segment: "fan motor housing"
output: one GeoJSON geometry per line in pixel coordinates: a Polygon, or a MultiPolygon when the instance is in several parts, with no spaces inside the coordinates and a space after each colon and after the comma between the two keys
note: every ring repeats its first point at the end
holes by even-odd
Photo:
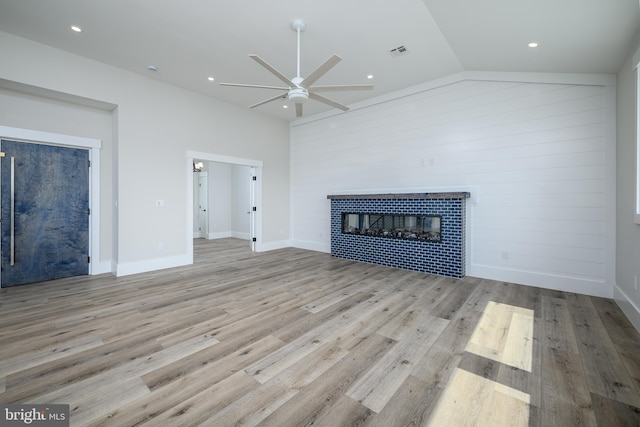
{"type": "Polygon", "coordinates": [[[297,87],[289,89],[288,95],[288,99],[293,102],[297,103],[301,103],[306,101],[309,97],[309,93],[308,89],[301,87],[297,87]]]}

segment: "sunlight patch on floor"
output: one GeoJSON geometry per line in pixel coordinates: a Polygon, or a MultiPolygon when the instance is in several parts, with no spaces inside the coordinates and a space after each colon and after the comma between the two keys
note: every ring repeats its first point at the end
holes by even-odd
{"type": "Polygon", "coordinates": [[[441,398],[428,425],[433,427],[440,426],[494,426],[527,427],[529,420],[529,395],[456,367],[452,378],[441,398]]]}
{"type": "MultiPolygon", "coordinates": [[[[519,390],[460,368],[456,368],[440,399],[428,425],[434,426],[529,426],[530,395],[519,390]]],[[[534,315],[533,310],[489,301],[473,333],[465,350],[469,353],[529,372],[532,368],[534,315]]]]}
{"type": "Polygon", "coordinates": [[[487,306],[467,346],[466,351],[514,367],[531,372],[532,362],[532,355],[534,314],[533,310],[490,301],[487,306]]]}

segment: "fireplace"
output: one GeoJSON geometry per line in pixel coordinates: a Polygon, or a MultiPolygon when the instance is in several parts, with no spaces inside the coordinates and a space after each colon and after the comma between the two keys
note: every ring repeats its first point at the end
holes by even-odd
{"type": "Polygon", "coordinates": [[[331,254],[336,257],[458,278],[465,277],[465,205],[470,193],[464,192],[456,193],[412,193],[357,195],[330,195],[326,197],[331,200],[331,254]]]}
{"type": "Polygon", "coordinates": [[[424,241],[441,242],[441,215],[397,215],[381,214],[359,213],[342,213],[342,233],[347,234],[363,235],[398,239],[419,240],[424,241]]]}

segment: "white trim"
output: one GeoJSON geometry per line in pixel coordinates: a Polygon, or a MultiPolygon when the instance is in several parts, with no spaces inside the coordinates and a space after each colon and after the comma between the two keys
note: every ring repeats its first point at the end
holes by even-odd
{"type": "Polygon", "coordinates": [[[616,282],[616,232],[617,196],[616,179],[617,181],[616,161],[617,151],[616,128],[617,124],[616,115],[616,88],[611,86],[604,88],[605,97],[604,101],[606,114],[605,119],[604,139],[605,137],[604,158],[605,165],[604,174],[605,191],[604,230],[604,265],[603,278],[612,298],[613,294],[613,288],[616,282]]]}
{"type": "Polygon", "coordinates": [[[231,237],[243,240],[245,240],[249,241],[250,239],[250,234],[245,232],[241,232],[233,231],[231,233],[231,237]]]}
{"type": "Polygon", "coordinates": [[[288,248],[292,246],[290,240],[281,240],[283,241],[278,241],[263,243],[260,248],[261,249],[256,251],[261,252],[262,252],[281,249],[288,248]]]}
{"type": "Polygon", "coordinates": [[[291,241],[291,246],[296,248],[326,253],[331,253],[331,247],[330,243],[322,243],[306,241],[296,240],[291,241]]]}
{"type": "MultiPolygon", "coordinates": [[[[353,111],[384,103],[434,89],[463,81],[488,81],[557,84],[600,86],[616,86],[616,75],[608,74],[548,73],[522,72],[465,71],[400,90],[352,104],[349,111],[353,111]]],[[[337,115],[350,113],[341,111],[332,110],[327,112],[301,118],[290,122],[290,127],[294,127],[337,115]]]]}
{"type": "Polygon", "coordinates": [[[614,299],[625,315],[630,321],[638,332],[640,332],[640,307],[636,306],[630,298],[626,294],[621,288],[616,285],[614,287],[614,299]]]}
{"type": "Polygon", "coordinates": [[[469,276],[483,278],[489,278],[493,280],[501,281],[567,292],[576,293],[605,298],[613,298],[613,286],[601,280],[591,280],[586,278],[530,272],[497,267],[471,263],[468,267],[465,275],[469,276]]]}
{"type": "Polygon", "coordinates": [[[4,138],[12,138],[20,140],[35,142],[45,142],[51,145],[69,146],[85,148],[101,148],[102,141],[98,139],[82,137],[31,130],[4,126],[0,126],[0,135],[4,138]]]}
{"type": "Polygon", "coordinates": [[[638,68],[640,65],[640,47],[635,53],[632,58],[632,65],[634,70],[638,68]]]}
{"type": "Polygon", "coordinates": [[[255,251],[258,252],[262,251],[262,193],[263,183],[262,175],[263,161],[259,160],[242,158],[188,150],[186,153],[187,195],[187,246],[188,250],[186,258],[188,260],[187,264],[193,264],[193,241],[192,237],[193,229],[193,189],[192,166],[194,159],[254,167],[257,179],[255,187],[255,204],[256,208],[255,219],[255,230],[256,234],[255,251]]]}
{"type": "Polygon", "coordinates": [[[246,166],[263,167],[263,161],[259,160],[241,158],[214,154],[202,152],[192,151],[187,151],[187,156],[195,159],[218,162],[223,163],[236,164],[246,166]]]}
{"type": "Polygon", "coordinates": [[[40,143],[51,145],[84,148],[89,150],[89,156],[91,163],[91,167],[89,195],[91,211],[89,233],[90,254],[89,275],[95,275],[110,272],[111,260],[100,261],[100,169],[101,161],[100,157],[102,141],[98,139],[31,130],[4,126],[0,126],[0,138],[19,140],[27,142],[40,143]]]}
{"type": "Polygon", "coordinates": [[[117,266],[116,276],[118,277],[147,272],[193,264],[192,253],[190,258],[188,255],[183,255],[171,257],[159,258],[148,260],[125,263],[119,263],[117,266]]]}
{"type": "Polygon", "coordinates": [[[212,240],[226,238],[231,238],[232,236],[232,232],[230,231],[226,231],[228,232],[219,232],[209,233],[207,237],[207,239],[212,240]]]}
{"type": "Polygon", "coordinates": [[[636,153],[635,166],[636,170],[635,177],[635,200],[634,221],[636,224],[640,224],[640,69],[637,68],[638,64],[637,60],[640,60],[640,58],[636,58],[636,55],[640,56],[640,49],[634,57],[636,80],[635,118],[636,124],[636,137],[635,141],[636,153]]]}

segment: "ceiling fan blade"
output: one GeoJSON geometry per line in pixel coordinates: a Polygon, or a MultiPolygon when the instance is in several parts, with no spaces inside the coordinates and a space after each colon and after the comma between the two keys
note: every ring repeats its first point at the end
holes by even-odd
{"type": "Polygon", "coordinates": [[[339,56],[334,55],[314,71],[306,78],[303,81],[301,85],[306,88],[308,88],[327,72],[332,68],[339,62],[342,60],[339,56]]]}
{"type": "Polygon", "coordinates": [[[290,87],[296,87],[296,85],[288,78],[273,67],[257,55],[251,54],[248,56],[257,62],[286,84],[290,87]]]}
{"type": "Polygon", "coordinates": [[[311,91],[319,92],[340,91],[345,91],[368,90],[374,90],[374,85],[362,84],[360,85],[332,85],[316,86],[312,86],[308,88],[311,91]]]}
{"type": "Polygon", "coordinates": [[[296,117],[302,117],[303,113],[303,104],[301,103],[297,103],[295,104],[296,110],[296,117]]]}
{"type": "Polygon", "coordinates": [[[273,86],[263,85],[243,84],[231,83],[220,83],[218,84],[222,86],[243,87],[255,88],[272,89],[283,90],[287,90],[290,88],[286,87],[273,86]]]}
{"type": "Polygon", "coordinates": [[[280,94],[276,96],[270,98],[266,100],[260,102],[256,104],[249,106],[249,108],[252,108],[257,107],[276,100],[286,98],[287,94],[286,93],[284,94],[280,94]]]}
{"type": "Polygon", "coordinates": [[[334,101],[324,97],[311,92],[310,91],[309,96],[310,98],[323,103],[342,110],[348,112],[349,108],[334,101]]]}

